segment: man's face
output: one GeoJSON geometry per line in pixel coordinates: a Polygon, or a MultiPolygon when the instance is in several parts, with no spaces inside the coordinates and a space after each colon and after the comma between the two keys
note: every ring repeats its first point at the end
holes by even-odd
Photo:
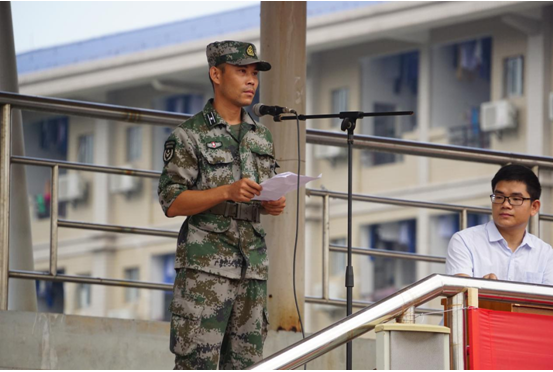
{"type": "MultiPolygon", "coordinates": [[[[506,198],[502,204],[496,204],[492,203],[492,211],[493,219],[497,227],[501,230],[516,230],[521,228],[525,228],[530,217],[535,215],[539,210],[540,204],[540,200],[524,200],[522,205],[518,206],[511,206],[506,198]]],[[[510,196],[516,196],[526,198],[530,197],[525,183],[514,181],[501,181],[496,184],[494,192],[495,195],[510,196]]]]}
{"type": "Polygon", "coordinates": [[[252,64],[244,66],[237,66],[229,64],[225,64],[224,68],[224,72],[216,67],[212,67],[218,70],[215,78],[212,74],[212,78],[222,98],[235,106],[242,107],[251,105],[259,83],[258,76],[257,64],[252,64]]]}

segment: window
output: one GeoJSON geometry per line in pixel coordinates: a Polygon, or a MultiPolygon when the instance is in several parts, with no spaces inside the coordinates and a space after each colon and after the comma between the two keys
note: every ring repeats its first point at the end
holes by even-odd
{"type": "MultiPolygon", "coordinates": [[[[39,312],[60,313],[64,313],[64,303],[65,299],[64,286],[64,282],[42,281],[36,280],[37,305],[37,309],[39,312]]],[[[63,274],[65,273],[64,269],[58,269],[58,274],[63,274]]]]}
{"type": "Polygon", "coordinates": [[[65,158],[67,154],[68,138],[68,124],[69,120],[68,117],[55,117],[42,120],[40,123],[40,149],[44,151],[55,152],[65,158]]]}
{"type": "MultiPolygon", "coordinates": [[[[82,309],[90,307],[91,303],[91,284],[79,283],[78,282],[76,292],[76,309],[82,309]]],[[[87,274],[80,274],[80,276],[91,276],[88,272],[87,274]]]]}
{"type": "Polygon", "coordinates": [[[127,158],[127,162],[131,162],[139,160],[141,158],[142,140],[142,127],[136,126],[128,127],[126,131],[127,158]]]}
{"type": "MultiPolygon", "coordinates": [[[[175,254],[168,255],[162,256],[163,268],[163,283],[170,284],[174,284],[176,275],[175,268],[175,254]]],[[[164,308],[163,317],[163,321],[170,321],[171,319],[170,304],[172,300],[173,296],[173,291],[163,291],[163,310],[164,308]]]]}
{"type": "Polygon", "coordinates": [[[188,94],[186,95],[180,95],[168,97],[165,101],[165,110],[170,112],[185,113],[194,114],[202,109],[203,101],[203,96],[199,95],[188,94]]]}
{"type": "Polygon", "coordinates": [[[511,57],[504,59],[504,97],[506,98],[522,96],[523,94],[523,56],[518,56],[514,57],[511,57]]]}
{"type": "MultiPolygon", "coordinates": [[[[125,288],[125,301],[128,302],[135,302],[139,297],[139,289],[137,288],[132,288],[128,287],[130,288],[125,288]]],[[[125,269],[124,276],[126,280],[138,281],[140,278],[139,272],[139,268],[136,267],[132,268],[125,269]]]]}
{"type": "MultiPolygon", "coordinates": [[[[315,147],[315,157],[322,159],[326,159],[330,161],[332,166],[335,167],[339,161],[347,158],[347,148],[343,147],[325,146],[320,145],[315,147]]],[[[348,106],[349,88],[340,88],[331,91],[331,108],[333,115],[348,110],[348,106]]],[[[338,119],[332,119],[330,130],[341,131],[341,119],[337,118],[338,119]]]]}
{"type": "MultiPolygon", "coordinates": [[[[398,131],[396,127],[397,119],[393,116],[378,116],[374,118],[374,135],[381,137],[398,138],[398,131]]],[[[397,155],[393,153],[371,152],[372,156],[372,165],[379,165],[397,162],[396,161],[397,155]]],[[[378,103],[374,103],[374,112],[391,112],[396,111],[396,107],[394,104],[378,103]]]]}
{"type": "MultiPolygon", "coordinates": [[[[385,297],[394,293],[406,285],[414,283],[416,278],[416,263],[412,260],[408,260],[396,259],[388,257],[370,257],[369,259],[374,262],[373,282],[374,284],[372,297],[370,300],[377,301],[385,297]]],[[[383,249],[393,251],[416,253],[416,220],[412,220],[400,221],[369,226],[370,246],[372,248],[383,249]]]]}
{"type": "Polygon", "coordinates": [[[94,163],[93,135],[91,134],[86,135],[82,135],[78,137],[78,142],[79,146],[78,151],[78,163],[94,163]]]}
{"type": "MultiPolygon", "coordinates": [[[[362,80],[361,103],[363,111],[370,112],[416,111],[418,96],[419,74],[419,51],[401,53],[375,57],[367,57],[362,59],[362,80]]],[[[356,130],[358,134],[392,138],[401,138],[407,132],[412,132],[417,126],[416,115],[410,116],[385,116],[366,118],[359,122],[356,130]]],[[[402,161],[402,156],[380,152],[362,151],[362,161],[365,166],[371,166],[388,164],[402,161]]]]}

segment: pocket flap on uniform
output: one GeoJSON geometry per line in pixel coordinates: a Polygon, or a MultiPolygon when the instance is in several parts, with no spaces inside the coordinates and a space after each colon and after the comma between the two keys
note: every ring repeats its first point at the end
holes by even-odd
{"type": "Polygon", "coordinates": [[[201,148],[201,153],[208,163],[214,165],[221,164],[225,164],[232,163],[234,159],[232,153],[230,149],[222,148],[218,148],[208,147],[207,145],[203,148],[201,148]]]}
{"type": "Polygon", "coordinates": [[[176,275],[173,293],[173,298],[170,305],[170,311],[175,314],[194,321],[199,321],[203,312],[204,306],[196,301],[188,292],[190,288],[187,288],[186,277],[188,270],[184,269],[180,269],[176,275]]]}
{"type": "Polygon", "coordinates": [[[250,151],[258,155],[264,156],[268,156],[272,158],[274,158],[272,146],[267,145],[265,146],[254,143],[250,145],[250,151]]]}
{"type": "Polygon", "coordinates": [[[266,233],[262,226],[262,224],[260,223],[251,222],[251,224],[257,234],[258,233],[261,237],[265,237],[266,235],[266,233]]]}

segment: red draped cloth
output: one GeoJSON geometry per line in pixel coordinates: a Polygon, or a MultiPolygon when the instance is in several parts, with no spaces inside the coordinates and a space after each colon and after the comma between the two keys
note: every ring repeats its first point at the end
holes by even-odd
{"type": "Polygon", "coordinates": [[[469,357],[470,369],[476,370],[489,369],[500,370],[553,369],[553,316],[516,313],[476,308],[472,308],[468,310],[469,334],[469,357]]]}

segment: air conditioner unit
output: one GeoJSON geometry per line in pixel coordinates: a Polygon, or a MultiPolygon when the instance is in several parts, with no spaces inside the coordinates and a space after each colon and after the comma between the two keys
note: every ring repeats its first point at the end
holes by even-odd
{"type": "Polygon", "coordinates": [[[69,173],[59,176],[58,195],[58,200],[61,202],[71,201],[84,199],[86,191],[86,186],[85,182],[78,173],[69,173]]]}
{"type": "Polygon", "coordinates": [[[517,127],[517,110],[515,106],[506,100],[498,101],[482,103],[480,117],[482,131],[488,132],[509,129],[513,129],[517,127]]]}
{"type": "MultiPolygon", "coordinates": [[[[118,175],[112,174],[114,175],[110,175],[110,181],[109,179],[110,187],[110,193],[129,193],[135,191],[137,191],[140,185],[140,181],[139,177],[127,175],[118,175]]],[[[131,168],[131,165],[125,165],[124,168],[131,168]]]]}
{"type": "Polygon", "coordinates": [[[315,154],[314,154],[317,159],[332,159],[340,157],[343,157],[347,155],[347,149],[340,147],[332,146],[319,145],[315,146],[315,154]]]}

